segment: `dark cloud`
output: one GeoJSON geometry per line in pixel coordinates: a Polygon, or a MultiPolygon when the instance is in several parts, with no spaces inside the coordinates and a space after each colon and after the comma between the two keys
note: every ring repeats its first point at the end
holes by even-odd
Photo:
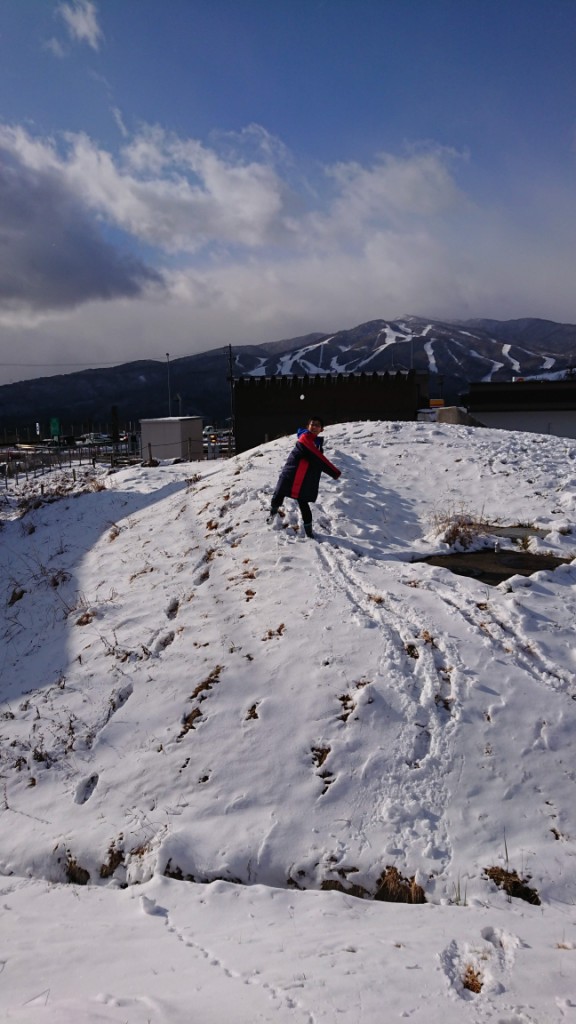
{"type": "Polygon", "coordinates": [[[90,301],[140,296],[150,285],[163,283],[158,273],[130,255],[125,255],[103,238],[98,228],[77,199],[69,193],[57,172],[50,169],[37,170],[23,164],[14,154],[0,147],[0,309],[42,311],[71,308],[90,301]]]}

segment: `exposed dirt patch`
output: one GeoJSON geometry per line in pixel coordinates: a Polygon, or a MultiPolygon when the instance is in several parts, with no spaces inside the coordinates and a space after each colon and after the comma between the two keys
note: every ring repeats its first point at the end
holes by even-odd
{"type": "Polygon", "coordinates": [[[324,880],[320,887],[322,891],[338,891],[355,897],[361,899],[369,898],[369,892],[363,887],[356,884],[346,885],[337,880],[324,880]]]}
{"type": "Polygon", "coordinates": [[[494,866],[485,869],[486,876],[492,880],[497,886],[505,891],[511,897],[521,898],[531,904],[539,906],[541,903],[537,890],[529,886],[530,876],[521,878],[515,870],[506,870],[498,866],[494,866]]]}
{"type": "Polygon", "coordinates": [[[113,841],[108,848],[108,858],[107,862],[101,865],[99,874],[102,879],[111,877],[119,866],[124,862],[124,852],[121,847],[117,847],[113,841]]]}
{"type": "Polygon", "coordinates": [[[68,883],[79,885],[87,885],[90,880],[90,873],[79,864],[69,851],[67,851],[67,859],[65,867],[65,872],[68,883]]]}

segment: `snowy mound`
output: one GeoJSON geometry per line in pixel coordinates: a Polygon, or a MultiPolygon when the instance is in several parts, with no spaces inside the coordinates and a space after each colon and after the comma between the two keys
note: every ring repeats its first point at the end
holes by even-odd
{"type": "Polygon", "coordinates": [[[514,874],[536,901],[573,900],[576,822],[573,761],[576,660],[573,647],[576,569],[569,565],[493,588],[413,560],[448,547],[434,525],[452,509],[468,509],[484,522],[533,524],[546,535],[529,543],[570,558],[576,555],[574,446],[564,439],[449,426],[355,423],[326,430],[327,455],[344,472],[338,484],[324,477],[314,517],[318,543],[301,538],[295,502],[272,528],[265,521],[270,492],[292,441],[281,439],[224,463],[131,468],[104,478],[105,488],[48,500],[48,493],[5,522],[2,538],[3,623],[1,764],[5,790],[0,871],[59,881],[129,885],[161,874],[205,883],[216,879],[294,889],[336,888],[369,898],[392,898],[390,879],[429,902],[498,898],[499,872],[514,874]]]}

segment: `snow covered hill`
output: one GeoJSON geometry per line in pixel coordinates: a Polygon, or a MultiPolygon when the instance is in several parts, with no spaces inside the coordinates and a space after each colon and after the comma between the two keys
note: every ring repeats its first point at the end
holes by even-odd
{"type": "MultiPolygon", "coordinates": [[[[510,1024],[576,1019],[576,771],[574,766],[576,565],[576,447],[569,439],[431,424],[353,423],[326,429],[327,454],[343,471],[338,484],[324,478],[314,518],[318,541],[303,540],[293,502],[272,528],[265,523],[267,503],[292,439],[281,439],[225,462],[138,467],[74,480],[39,478],[3,497],[2,574],[0,893],[13,936],[29,922],[42,938],[35,954],[57,980],[59,1000],[28,982],[25,949],[0,948],[8,988],[0,1000],[9,1020],[220,1021],[376,1021],[381,1007],[419,1021],[500,1020],[510,1024]],[[521,545],[569,560],[559,568],[491,587],[417,560],[449,549],[449,527],[462,518],[473,521],[474,547],[516,546],[493,528],[521,524],[530,529],[521,545]],[[31,899],[85,928],[92,949],[114,905],[119,927],[110,941],[111,961],[126,956],[125,978],[142,993],[129,1004],[102,992],[107,969],[122,992],[127,986],[99,951],[87,992],[62,977],[31,899]],[[140,926],[179,938],[177,961],[187,948],[223,970],[198,974],[199,1016],[187,1016],[184,989],[171,1005],[163,988],[149,995],[131,946],[133,901],[141,900],[140,926]],[[549,979],[539,986],[522,951],[536,944],[549,979]],[[369,940],[361,976],[341,964],[369,940]],[[255,982],[267,989],[268,1008],[246,986],[255,982]],[[248,1003],[238,1010],[235,978],[242,981],[248,1003]],[[401,978],[381,961],[391,957],[402,963],[401,978]],[[319,915],[330,919],[321,940],[315,935],[319,915]],[[289,985],[280,946],[294,968],[289,985]],[[474,914],[476,944],[464,936],[474,914]],[[69,893],[81,894],[86,920],[69,893]],[[306,986],[306,956],[316,980],[306,986]],[[389,969],[385,998],[378,978],[389,969]],[[480,988],[464,982],[468,967],[480,988]],[[202,940],[189,929],[201,919],[202,940]]],[[[171,957],[163,952],[157,969],[164,978],[171,957]]]]}

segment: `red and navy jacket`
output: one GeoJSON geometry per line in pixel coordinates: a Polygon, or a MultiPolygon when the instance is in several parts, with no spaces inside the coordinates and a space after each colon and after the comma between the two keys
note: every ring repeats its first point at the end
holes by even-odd
{"type": "Polygon", "coordinates": [[[321,473],[324,472],[334,479],[338,479],[341,474],[340,470],[325,457],[322,452],[322,441],[307,430],[299,429],[298,434],[298,439],[281,472],[276,491],[281,490],[284,495],[305,501],[316,501],[321,473]]]}

